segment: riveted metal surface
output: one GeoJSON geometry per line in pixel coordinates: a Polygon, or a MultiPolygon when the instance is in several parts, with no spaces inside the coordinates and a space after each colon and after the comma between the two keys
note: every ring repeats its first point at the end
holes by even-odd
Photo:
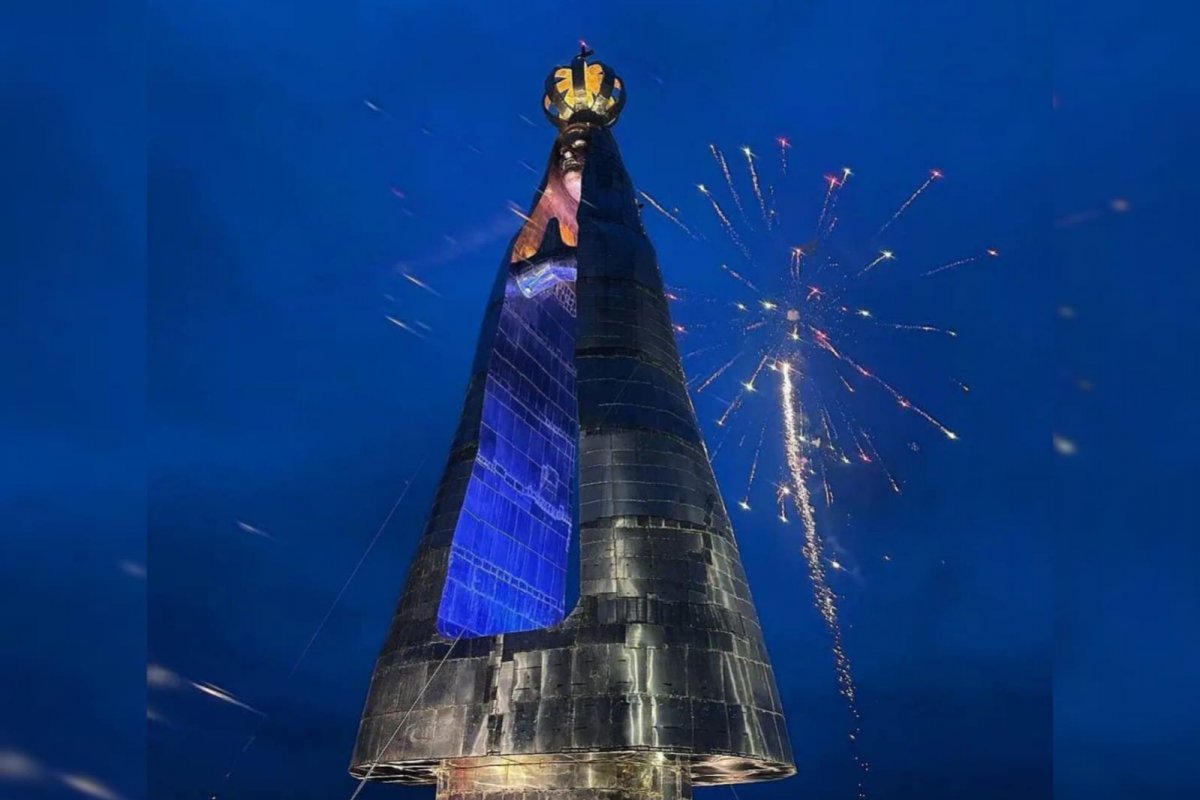
{"type": "Polygon", "coordinates": [[[575,252],[577,309],[574,358],[578,414],[580,601],[562,623],[546,628],[451,640],[438,635],[436,624],[453,536],[478,448],[483,391],[512,260],[506,256],[485,319],[462,419],[434,506],[373,678],[350,773],[386,781],[438,784],[440,796],[482,800],[486,794],[549,800],[563,781],[573,782],[572,798],[690,797],[691,786],[782,778],[795,772],[778,692],[740,556],[686,387],[654,250],[641,225],[632,185],[609,131],[594,130],[588,148],[575,252]]]}

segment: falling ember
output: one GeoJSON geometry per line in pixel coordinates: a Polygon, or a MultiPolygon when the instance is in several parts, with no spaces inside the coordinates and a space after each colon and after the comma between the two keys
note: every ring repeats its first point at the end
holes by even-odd
{"type": "Polygon", "coordinates": [[[743,147],[742,151],[746,158],[754,192],[759,203],[764,222],[770,227],[770,219],[768,213],[767,206],[761,189],[758,175],[754,163],[754,156],[749,147],[743,147]]]}
{"type": "Polygon", "coordinates": [[[789,141],[785,137],[780,137],[776,140],[780,148],[781,170],[782,175],[786,176],[787,172],[787,151],[791,146],[789,141]]]}
{"type": "MultiPolygon", "coordinates": [[[[849,658],[844,646],[835,595],[826,578],[822,550],[822,543],[817,531],[815,514],[805,477],[806,460],[801,451],[801,434],[798,428],[796,402],[792,384],[790,363],[784,362],[782,366],[782,390],[781,403],[784,428],[784,442],[787,465],[795,495],[794,500],[804,531],[805,542],[802,552],[808,564],[814,595],[814,601],[833,639],[833,651],[839,687],[854,721],[850,734],[853,742],[860,733],[856,691],[849,658]]],[[[854,755],[856,763],[865,775],[869,768],[856,749],[854,755]]],[[[860,797],[863,786],[860,781],[860,797]]]]}
{"type": "Polygon", "coordinates": [[[684,231],[690,237],[698,241],[698,237],[681,221],[677,217],[667,210],[656,200],[646,192],[639,190],[639,194],[655,209],[673,223],[684,231]]]}
{"type": "Polygon", "coordinates": [[[943,173],[939,170],[933,169],[925,180],[904,202],[892,216],[880,229],[877,233],[881,233],[897,220],[907,209],[934,181],[943,178],[943,173]]]}
{"type": "Polygon", "coordinates": [[[740,214],[744,217],[744,209],[741,203],[739,194],[738,194],[734,185],[730,170],[723,154],[714,144],[709,144],[710,149],[721,170],[731,195],[740,214]]]}

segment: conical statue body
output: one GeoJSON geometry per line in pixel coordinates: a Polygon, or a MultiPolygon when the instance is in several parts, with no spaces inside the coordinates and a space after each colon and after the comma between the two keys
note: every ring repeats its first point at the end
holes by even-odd
{"type": "Polygon", "coordinates": [[[782,778],[795,772],[773,673],[732,530],[687,391],[656,255],[641,223],[633,187],[610,131],[579,114],[558,139],[528,223],[510,245],[491,294],[460,424],[432,512],[372,680],[350,773],[376,780],[438,784],[438,797],[530,794],[598,798],[690,797],[691,786],[782,778]],[[580,535],[581,591],[577,607],[563,617],[568,536],[580,535]],[[571,498],[578,479],[578,524],[571,498]]]}

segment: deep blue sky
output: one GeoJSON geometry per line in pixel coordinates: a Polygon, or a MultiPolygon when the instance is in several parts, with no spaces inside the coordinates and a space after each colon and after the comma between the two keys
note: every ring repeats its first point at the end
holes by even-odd
{"type": "MultiPolygon", "coordinates": [[[[1196,164],[1175,165],[1195,121],[1196,78],[1169,63],[1169,40],[1136,30],[1114,2],[1052,24],[1046,3],[921,3],[771,3],[734,11],[729,3],[598,4],[579,19],[563,5],[206,2],[151,4],[148,16],[74,12],[63,57],[39,60],[40,38],[22,40],[34,57],[5,65],[3,95],[35,132],[5,132],[5,185],[22,187],[7,217],[15,272],[4,314],[38,333],[5,350],[7,374],[28,376],[3,424],[21,457],[3,476],[18,549],[0,561],[0,600],[37,609],[4,622],[26,645],[6,651],[0,750],[20,750],[52,769],[91,773],[128,798],[204,798],[213,792],[258,718],[194,691],[149,690],[145,698],[159,717],[142,734],[143,656],[190,679],[219,685],[270,715],[221,797],[338,798],[353,791],[346,766],[368,680],[455,425],[484,299],[514,220],[504,204],[529,198],[553,134],[537,113],[542,77],[586,39],[628,82],[630,100],[616,132],[633,179],[702,227],[713,243],[701,247],[646,210],[666,280],[702,296],[731,293],[716,264],[731,257],[693,187],[715,179],[707,142],[767,150],[776,135],[791,137],[790,171],[813,179],[848,162],[857,171],[845,225],[869,234],[933,165],[948,174],[894,234],[901,261],[863,296],[881,314],[944,323],[962,333],[952,346],[899,346],[891,337],[863,339],[860,352],[963,435],[952,445],[882,404],[862,411],[907,490],[900,498],[865,480],[846,484],[847,507],[822,521],[858,566],[859,577],[836,576],[859,687],[874,798],[1047,797],[1181,797],[1192,788],[1181,743],[1196,735],[1196,686],[1162,674],[1161,663],[1194,663],[1196,645],[1171,639],[1197,595],[1186,573],[1194,545],[1171,543],[1171,506],[1195,468],[1194,450],[1168,445],[1196,428],[1169,376],[1190,364],[1197,331],[1184,299],[1195,277],[1164,287],[1152,267],[1195,259],[1146,225],[1180,226],[1195,199],[1196,164]],[[288,672],[409,477],[424,460],[410,492],[292,679],[288,672]],[[934,283],[918,272],[990,244],[1003,258],[934,283]],[[1054,223],[1126,197],[1131,209],[1057,228],[1054,223]],[[422,341],[387,323],[385,313],[426,322],[434,331],[422,341]],[[409,262],[439,295],[396,279],[396,263],[409,262]],[[1051,429],[1078,443],[1078,455],[1057,458],[1048,444],[1051,429]],[[78,265],[106,253],[102,278],[79,278],[78,265]],[[95,92],[71,83],[89,71],[106,84],[95,92]],[[1109,42],[1118,29],[1129,55],[1117,59],[1109,42]],[[972,384],[969,398],[955,392],[949,375],[972,384]],[[128,625],[146,603],[148,631],[128,625]],[[271,540],[238,529],[239,519],[270,533],[271,540]],[[144,47],[118,45],[146,30],[144,47]]],[[[764,514],[734,520],[785,703],[800,776],[738,791],[744,799],[852,797],[855,781],[826,633],[811,605],[797,531],[764,514]]],[[[715,463],[728,503],[738,499],[750,454],[730,446],[715,463]]],[[[4,796],[77,797],[51,781],[0,785],[4,796]]],[[[432,796],[425,791],[371,787],[364,797],[432,796]]],[[[696,402],[713,444],[712,400],[696,402]]],[[[871,253],[850,235],[843,256],[871,253]]],[[[809,202],[799,181],[789,201],[809,202]]]]}

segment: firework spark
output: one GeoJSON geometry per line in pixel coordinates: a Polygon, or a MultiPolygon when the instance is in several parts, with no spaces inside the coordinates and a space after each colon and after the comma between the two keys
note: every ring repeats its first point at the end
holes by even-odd
{"type": "MultiPolygon", "coordinates": [[[[827,236],[831,234],[837,222],[836,211],[838,201],[846,184],[853,173],[849,167],[844,167],[842,177],[835,180],[827,197],[828,204],[823,216],[829,221],[823,230],[819,232],[819,236],[827,236]]],[[[820,220],[818,225],[820,229],[820,220]]]]}
{"type": "Polygon", "coordinates": [[[826,175],[825,179],[827,183],[827,189],[818,218],[816,228],[816,233],[820,235],[830,208],[830,201],[834,191],[835,187],[839,185],[839,181],[834,175],[826,175]]]}
{"type": "Polygon", "coordinates": [[[743,398],[743,394],[739,393],[732,402],[730,402],[722,416],[718,419],[716,424],[720,427],[723,427],[732,413],[740,406],[743,398]]]}
{"type": "Polygon", "coordinates": [[[895,257],[893,251],[884,250],[871,262],[864,267],[857,275],[861,276],[865,274],[881,262],[894,259],[895,257]]]}
{"type": "Polygon", "coordinates": [[[702,392],[729,369],[738,359],[740,354],[731,359],[721,366],[710,376],[702,383],[701,383],[696,390],[697,395],[702,392]]]}
{"type": "Polygon", "coordinates": [[[938,333],[954,338],[958,336],[956,330],[924,324],[900,323],[877,320],[869,309],[859,309],[853,312],[843,306],[841,310],[845,313],[850,313],[854,316],[869,320],[873,325],[899,330],[938,333]]]}
{"type": "Polygon", "coordinates": [[[755,292],[759,291],[755,284],[738,272],[732,269],[727,264],[720,264],[721,268],[737,280],[743,283],[755,292]]]}
{"type": "Polygon", "coordinates": [[[409,272],[402,272],[402,276],[412,284],[436,296],[440,297],[440,294],[424,281],[409,272]]]}
{"type": "Polygon", "coordinates": [[[423,339],[426,337],[412,326],[402,320],[390,315],[385,315],[385,319],[392,324],[413,335],[423,339]]]}
{"type": "Polygon", "coordinates": [[[857,362],[833,348],[827,337],[823,340],[829,345],[825,348],[855,369],[859,374],[883,387],[896,401],[900,407],[912,411],[920,416],[937,429],[948,439],[955,440],[959,438],[957,434],[948,428],[922,408],[914,404],[904,396],[890,384],[857,362]]]}
{"type": "Polygon", "coordinates": [[[745,219],[745,213],[738,193],[734,185],[731,173],[723,154],[714,144],[710,144],[709,147],[712,154],[723,174],[727,187],[742,218],[745,219]]]}
{"type": "Polygon", "coordinates": [[[770,219],[765,199],[761,189],[760,183],[757,171],[754,163],[755,157],[749,147],[743,147],[742,151],[745,156],[754,192],[759,204],[764,221],[770,228],[770,219]]]}
{"type": "Polygon", "coordinates": [[[937,169],[933,169],[925,180],[901,205],[888,221],[884,223],[878,232],[880,234],[895,222],[935,180],[939,180],[943,177],[943,173],[937,169]]]}
{"type": "Polygon", "coordinates": [[[744,498],[738,505],[744,510],[749,510],[749,497],[755,480],[759,460],[765,435],[766,425],[764,424],[760,429],[760,434],[753,458],[747,482],[746,490],[744,494],[744,498]]]}
{"type": "Polygon", "coordinates": [[[644,191],[639,190],[639,194],[656,210],[665,217],[684,231],[690,237],[695,240],[699,240],[697,236],[677,217],[665,208],[654,198],[644,191]]]}
{"type": "Polygon", "coordinates": [[[999,253],[995,248],[989,248],[983,252],[969,257],[956,260],[943,265],[922,274],[922,277],[928,277],[950,269],[969,264],[980,260],[985,257],[998,257],[999,253]]]}
{"type": "Polygon", "coordinates": [[[786,176],[787,174],[787,150],[791,147],[789,140],[784,137],[778,137],[777,140],[780,150],[780,155],[781,175],[786,176]]]}
{"type": "Polygon", "coordinates": [[[898,494],[902,492],[899,484],[876,449],[875,445],[873,440],[865,429],[861,429],[860,433],[872,454],[874,463],[878,464],[881,469],[884,473],[893,491],[898,494]]]}
{"type": "Polygon", "coordinates": [[[698,189],[709,201],[723,228],[731,240],[748,261],[753,261],[751,254],[741,239],[729,218],[715,198],[705,185],[699,184],[698,189]]]}

